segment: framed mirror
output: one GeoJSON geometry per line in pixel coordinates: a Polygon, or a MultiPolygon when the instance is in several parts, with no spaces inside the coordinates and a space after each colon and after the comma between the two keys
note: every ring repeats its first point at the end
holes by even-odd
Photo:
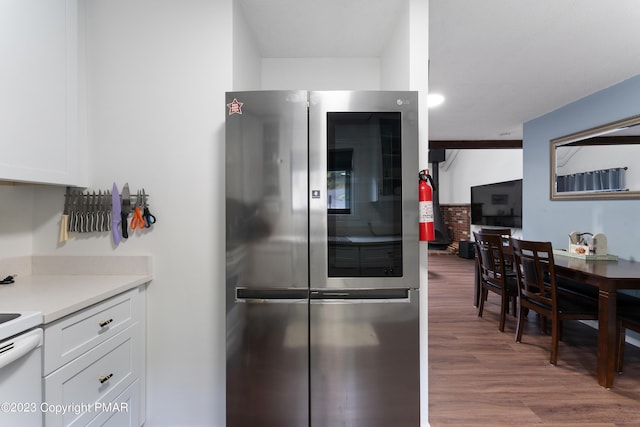
{"type": "Polygon", "coordinates": [[[640,115],[562,137],[550,141],[550,161],[551,182],[550,196],[552,200],[574,199],[631,198],[640,198],[640,115]]]}

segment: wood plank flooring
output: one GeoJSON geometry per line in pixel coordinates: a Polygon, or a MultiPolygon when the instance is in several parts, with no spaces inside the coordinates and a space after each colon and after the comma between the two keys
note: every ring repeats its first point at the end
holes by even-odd
{"type": "Polygon", "coordinates": [[[584,426],[595,427],[616,426],[621,427],[640,426],[640,349],[627,344],[624,373],[617,375],[613,389],[608,390],[598,385],[596,373],[596,330],[579,322],[564,322],[564,340],[560,343],[557,367],[549,364],[551,338],[540,330],[538,318],[531,312],[521,343],[515,343],[516,318],[509,314],[504,333],[498,332],[499,300],[497,295],[490,293],[482,318],[477,317],[477,308],[473,306],[474,261],[432,250],[429,257],[429,417],[431,427],[448,426],[584,426]]]}

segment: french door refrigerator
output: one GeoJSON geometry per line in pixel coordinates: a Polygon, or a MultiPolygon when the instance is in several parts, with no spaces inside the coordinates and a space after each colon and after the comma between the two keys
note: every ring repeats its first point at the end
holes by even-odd
{"type": "Polygon", "coordinates": [[[258,91],[226,93],[226,301],[227,353],[226,390],[227,426],[398,427],[419,425],[419,384],[418,179],[417,92],[339,91],[258,91]]]}

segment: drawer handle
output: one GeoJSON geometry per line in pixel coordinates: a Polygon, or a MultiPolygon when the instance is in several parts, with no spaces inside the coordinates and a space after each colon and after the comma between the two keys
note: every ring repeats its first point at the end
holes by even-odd
{"type": "Polygon", "coordinates": [[[102,328],[108,325],[113,322],[113,319],[110,319],[102,321],[99,322],[99,326],[102,328]]]}
{"type": "Polygon", "coordinates": [[[102,376],[99,377],[98,380],[102,385],[104,383],[113,377],[113,373],[110,373],[110,374],[102,376]]]}

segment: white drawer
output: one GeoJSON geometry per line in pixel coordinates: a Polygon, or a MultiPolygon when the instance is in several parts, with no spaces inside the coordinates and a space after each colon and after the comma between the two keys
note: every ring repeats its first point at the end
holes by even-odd
{"type": "Polygon", "coordinates": [[[137,320],[134,316],[136,306],[138,299],[138,289],[134,289],[94,305],[46,326],[44,330],[44,375],[46,375],[127,328],[137,320]]]}
{"type": "Polygon", "coordinates": [[[139,383],[137,380],[132,384],[122,393],[110,402],[101,404],[96,407],[97,416],[85,426],[90,427],[138,427],[139,395],[139,383]]]}
{"type": "Polygon", "coordinates": [[[96,402],[111,402],[131,384],[139,375],[139,366],[134,357],[134,353],[139,335],[137,329],[139,325],[136,323],[128,329],[106,341],[90,351],[44,378],[44,401],[48,407],[45,413],[45,422],[47,426],[85,425],[89,421],[96,416],[96,402]],[[57,414],[51,409],[60,407],[67,412],[63,414],[57,414]]]}

